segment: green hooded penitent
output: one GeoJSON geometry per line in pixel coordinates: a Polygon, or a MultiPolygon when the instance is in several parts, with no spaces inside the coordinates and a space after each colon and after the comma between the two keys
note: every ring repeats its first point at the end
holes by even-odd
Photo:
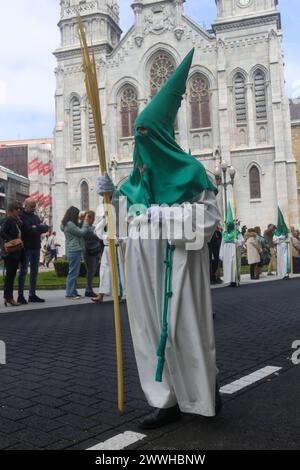
{"type": "Polygon", "coordinates": [[[191,201],[205,189],[216,191],[215,187],[208,177],[202,164],[189,154],[183,151],[174,138],[176,117],[186,90],[186,84],[193,57],[194,49],[186,57],[145,109],[140,113],[134,125],[135,147],[133,158],[134,164],[131,174],[124,184],[120,188],[121,193],[128,197],[128,205],[142,204],[148,207],[155,204],[165,204],[172,205],[191,201]]]}
{"type": "Polygon", "coordinates": [[[228,205],[226,220],[226,229],[223,233],[223,236],[225,243],[233,243],[236,238],[237,238],[238,234],[237,229],[236,229],[233,217],[232,209],[230,203],[228,205]]]}
{"type": "Polygon", "coordinates": [[[286,236],[289,234],[289,230],[286,224],[282,213],[280,208],[278,206],[278,219],[277,228],[275,232],[275,235],[278,236],[278,237],[283,235],[286,236]]]}

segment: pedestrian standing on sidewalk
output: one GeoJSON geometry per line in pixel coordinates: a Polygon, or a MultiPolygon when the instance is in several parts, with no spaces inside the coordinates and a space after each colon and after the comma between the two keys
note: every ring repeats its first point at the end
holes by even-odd
{"type": "Polygon", "coordinates": [[[291,231],[292,240],[293,248],[293,271],[296,275],[300,273],[300,248],[299,231],[297,230],[293,227],[291,231]]]}
{"type": "Polygon", "coordinates": [[[261,261],[262,247],[261,243],[258,238],[258,234],[256,232],[253,228],[249,228],[245,236],[245,240],[247,249],[247,253],[248,263],[250,267],[250,274],[251,280],[258,280],[260,276],[259,272],[258,267],[261,261]]]}
{"type": "Polygon", "coordinates": [[[99,258],[103,251],[103,242],[98,237],[95,232],[94,222],[95,220],[95,211],[88,211],[86,215],[88,223],[88,230],[84,237],[84,259],[86,267],[87,274],[86,275],[86,286],[85,297],[89,297],[93,298],[98,295],[93,291],[93,280],[96,274],[97,269],[99,265],[99,258]]]}
{"type": "Polygon", "coordinates": [[[276,271],[276,253],[273,239],[276,228],[277,227],[273,224],[269,224],[267,229],[264,233],[264,237],[268,243],[270,252],[270,257],[271,257],[268,268],[268,276],[274,276],[273,271],[276,271]]]}
{"type": "Polygon", "coordinates": [[[56,261],[57,259],[57,251],[60,244],[58,244],[56,236],[56,232],[55,231],[50,234],[50,235],[47,242],[47,246],[49,251],[49,257],[46,265],[49,269],[50,262],[53,260],[56,261]]]}
{"type": "Polygon", "coordinates": [[[61,224],[61,229],[65,236],[66,245],[66,253],[69,264],[69,267],[66,284],[66,298],[79,299],[81,297],[77,291],[77,281],[80,270],[80,264],[84,248],[84,235],[87,233],[89,225],[87,215],[82,223],[82,227],[80,227],[79,214],[80,212],[78,208],[71,206],[66,212],[61,224]]]}
{"type": "Polygon", "coordinates": [[[49,228],[48,225],[42,223],[36,212],[36,201],[32,198],[25,199],[24,210],[21,211],[20,216],[22,223],[21,231],[22,233],[22,240],[24,244],[24,253],[21,260],[21,264],[18,281],[18,302],[22,304],[28,304],[24,296],[24,290],[26,277],[29,265],[30,265],[30,271],[29,302],[40,303],[46,300],[39,298],[36,294],[36,288],[40,259],[41,239],[41,235],[48,232],[49,228]]]}
{"type": "Polygon", "coordinates": [[[21,209],[17,201],[8,205],[6,216],[1,222],[0,230],[1,248],[1,256],[3,259],[5,268],[4,289],[4,298],[5,306],[9,305],[15,307],[21,305],[13,299],[13,285],[23,252],[23,245],[21,241],[21,226],[22,224],[19,215],[21,209]],[[17,246],[10,251],[6,244],[13,241],[17,246]],[[17,243],[18,239],[20,243],[17,243]]]}
{"type": "Polygon", "coordinates": [[[218,226],[210,242],[208,243],[210,259],[210,278],[211,284],[221,284],[222,282],[219,275],[220,255],[220,250],[222,242],[222,229],[218,226]]]}

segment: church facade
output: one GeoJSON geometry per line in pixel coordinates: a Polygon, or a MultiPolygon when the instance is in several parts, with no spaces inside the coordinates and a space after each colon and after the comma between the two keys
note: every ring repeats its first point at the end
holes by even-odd
{"type": "MultiPolygon", "coordinates": [[[[61,0],[61,17],[59,23],[61,43],[55,54],[57,59],[56,78],[56,112],[53,197],[54,229],[58,229],[65,210],[72,204],[82,209],[95,209],[100,202],[94,190],[98,171],[98,160],[92,114],[86,97],[80,49],[76,26],[76,10],[82,15],[88,40],[94,46],[98,75],[108,164],[116,184],[120,184],[129,173],[132,166],[133,144],[133,125],[136,117],[193,46],[195,53],[186,92],[176,125],[176,137],[181,146],[200,160],[212,175],[219,173],[221,164],[225,162],[236,170],[233,189],[229,185],[227,196],[243,225],[264,227],[269,223],[276,223],[278,204],[291,224],[298,224],[298,210],[296,164],[292,149],[289,101],[285,93],[281,22],[278,0],[216,0],[217,8],[216,20],[208,31],[184,14],[184,0],[135,0],[132,4],[135,16],[134,24],[123,36],[119,26],[119,8],[117,0],[61,0]]],[[[220,207],[224,206],[223,191],[220,187],[220,207]]]]}

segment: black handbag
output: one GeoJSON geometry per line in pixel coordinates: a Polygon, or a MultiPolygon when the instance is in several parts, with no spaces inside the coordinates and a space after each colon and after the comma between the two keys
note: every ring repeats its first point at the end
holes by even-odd
{"type": "Polygon", "coordinates": [[[95,235],[92,236],[85,239],[85,248],[88,255],[93,256],[102,255],[104,249],[104,245],[102,240],[100,239],[95,235]]]}

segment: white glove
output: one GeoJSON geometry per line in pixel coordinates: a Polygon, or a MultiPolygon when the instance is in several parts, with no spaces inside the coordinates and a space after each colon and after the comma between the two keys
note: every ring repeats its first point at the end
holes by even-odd
{"type": "Polygon", "coordinates": [[[97,178],[96,189],[97,194],[102,196],[106,193],[112,194],[115,190],[115,187],[108,173],[106,173],[102,176],[100,176],[97,178]]]}

